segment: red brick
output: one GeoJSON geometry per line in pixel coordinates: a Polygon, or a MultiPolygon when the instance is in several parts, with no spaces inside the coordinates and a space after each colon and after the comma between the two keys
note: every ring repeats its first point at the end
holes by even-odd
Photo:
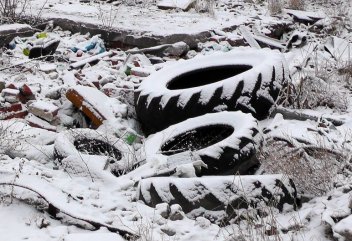
{"type": "Polygon", "coordinates": [[[105,117],[101,114],[100,114],[98,110],[95,110],[93,106],[92,106],[88,103],[84,99],[75,89],[69,89],[66,93],[66,97],[91,120],[93,124],[97,127],[101,125],[105,119],[105,117]]]}
{"type": "Polygon", "coordinates": [[[0,113],[15,112],[21,111],[23,108],[22,109],[22,104],[20,103],[16,103],[12,104],[8,106],[6,106],[0,107],[0,113]]]}

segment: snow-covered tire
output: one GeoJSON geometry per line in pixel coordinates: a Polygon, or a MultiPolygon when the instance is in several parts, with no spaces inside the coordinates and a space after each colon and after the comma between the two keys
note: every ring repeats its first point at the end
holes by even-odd
{"type": "Polygon", "coordinates": [[[251,113],[256,119],[263,119],[267,117],[270,108],[276,100],[284,82],[288,75],[288,70],[286,62],[283,56],[280,52],[268,49],[256,50],[248,48],[237,48],[227,53],[214,54],[185,61],[166,67],[146,78],[135,92],[135,105],[137,115],[146,134],[154,133],[181,121],[208,113],[217,112],[225,110],[231,111],[240,110],[246,113],[251,113]]]}
{"type": "Polygon", "coordinates": [[[132,153],[129,149],[127,144],[121,139],[109,134],[100,132],[95,130],[82,128],[83,129],[77,129],[65,131],[58,134],[54,144],[54,158],[60,162],[66,158],[74,156],[81,158],[82,155],[90,155],[105,156],[109,157],[109,168],[114,175],[118,176],[134,168],[132,163],[134,159],[132,153]]]}
{"type": "Polygon", "coordinates": [[[256,119],[250,114],[246,114],[239,111],[235,112],[225,112],[212,113],[189,119],[180,123],[173,125],[162,131],[148,137],[145,143],[146,156],[151,157],[155,155],[161,155],[169,157],[175,154],[190,151],[192,155],[192,160],[202,160],[208,167],[200,172],[200,175],[222,175],[239,173],[246,174],[259,163],[255,155],[262,142],[262,136],[258,129],[258,124],[256,119]]]}
{"type": "Polygon", "coordinates": [[[206,217],[213,222],[226,222],[239,216],[244,214],[243,208],[253,210],[264,215],[265,210],[264,208],[268,206],[275,208],[281,212],[290,208],[296,209],[298,201],[296,188],[292,181],[283,175],[249,175],[247,176],[230,176],[212,177],[190,178],[181,178],[161,177],[144,179],[140,181],[137,192],[137,198],[150,206],[155,207],[158,203],[179,204],[189,218],[196,218],[200,216],[206,217]]]}

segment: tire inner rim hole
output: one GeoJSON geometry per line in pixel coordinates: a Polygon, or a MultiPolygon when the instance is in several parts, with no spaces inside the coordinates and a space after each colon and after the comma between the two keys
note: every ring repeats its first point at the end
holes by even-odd
{"type": "Polygon", "coordinates": [[[211,125],[197,128],[186,132],[179,135],[169,140],[161,146],[161,151],[164,155],[169,156],[179,153],[187,151],[194,151],[202,149],[215,144],[223,140],[228,137],[234,132],[234,128],[232,126],[224,125],[211,125]]]}
{"type": "Polygon", "coordinates": [[[112,145],[108,143],[101,140],[95,139],[83,138],[79,138],[74,141],[74,145],[79,152],[90,155],[99,155],[108,156],[114,158],[115,160],[119,160],[123,157],[120,151],[112,145]]]}
{"type": "Polygon", "coordinates": [[[182,74],[173,79],[168,83],[167,88],[171,90],[176,90],[197,87],[210,84],[215,83],[242,73],[251,69],[253,66],[245,65],[225,65],[221,66],[214,66],[201,69],[198,69],[188,72],[182,74]]]}

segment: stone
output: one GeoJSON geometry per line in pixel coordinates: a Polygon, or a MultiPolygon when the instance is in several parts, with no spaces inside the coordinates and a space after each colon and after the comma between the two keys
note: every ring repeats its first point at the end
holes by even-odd
{"type": "Polygon", "coordinates": [[[186,54],[189,50],[190,49],[188,45],[184,42],[178,42],[173,44],[164,51],[165,55],[179,57],[186,54]]]}
{"type": "Polygon", "coordinates": [[[52,80],[54,80],[58,78],[59,76],[60,75],[56,72],[52,72],[50,73],[49,74],[49,78],[52,80]]]}
{"type": "Polygon", "coordinates": [[[171,210],[169,204],[165,203],[160,203],[162,204],[158,204],[155,206],[156,212],[164,218],[167,219],[169,217],[171,210]]]}
{"type": "Polygon", "coordinates": [[[161,227],[161,228],[160,230],[169,236],[174,236],[176,234],[176,230],[173,228],[166,226],[165,227],[161,227]]]}
{"type": "Polygon", "coordinates": [[[184,219],[184,212],[182,211],[182,207],[178,204],[173,204],[172,206],[171,204],[170,210],[170,214],[169,218],[171,221],[182,220],[184,219]]]}
{"type": "Polygon", "coordinates": [[[200,227],[204,229],[208,228],[209,226],[210,228],[211,222],[209,220],[203,217],[197,217],[196,220],[195,224],[200,227]]]}
{"type": "Polygon", "coordinates": [[[352,215],[350,215],[348,216],[337,223],[333,228],[333,232],[338,234],[342,236],[346,241],[352,241],[352,215]]]}
{"type": "Polygon", "coordinates": [[[0,92],[7,87],[6,86],[6,85],[4,81],[0,81],[0,92]]]}

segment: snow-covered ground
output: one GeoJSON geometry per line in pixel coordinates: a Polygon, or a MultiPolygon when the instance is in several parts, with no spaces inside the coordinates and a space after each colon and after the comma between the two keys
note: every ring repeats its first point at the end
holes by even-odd
{"type": "MultiPolygon", "coordinates": [[[[305,6],[311,13],[292,12],[303,19],[307,16],[321,18],[314,26],[308,26],[295,22],[287,10],[276,16],[270,16],[267,4],[255,4],[242,1],[221,0],[215,8],[214,15],[194,11],[162,10],[149,2],[135,6],[103,4],[61,0],[36,0],[30,2],[32,14],[36,14],[45,3],[42,16],[46,18],[65,18],[82,22],[100,24],[118,29],[126,29],[149,35],[189,34],[212,30],[212,37],[195,49],[178,52],[169,49],[157,56],[133,54],[117,49],[106,49],[103,41],[99,36],[81,35],[50,26],[44,34],[22,39],[18,38],[0,52],[0,86],[2,90],[0,103],[0,240],[12,241],[23,240],[74,241],[89,240],[116,241],[123,240],[124,232],[135,234],[137,240],[286,240],[334,240],[345,241],[352,240],[352,166],[350,153],[352,149],[352,122],[351,95],[352,71],[350,53],[352,49],[352,7],[350,1],[313,1],[305,6]],[[293,179],[302,203],[296,209],[286,203],[280,211],[267,205],[240,210],[241,216],[223,224],[214,222],[209,217],[218,215],[215,209],[197,216],[188,214],[176,204],[160,204],[153,208],[139,200],[142,186],[138,183],[160,173],[196,178],[192,164],[193,154],[188,152],[169,157],[157,149],[164,140],[176,136],[172,128],[148,138],[143,133],[135,111],[134,93],[145,79],[152,92],[165,91],[164,86],[153,86],[153,78],[161,69],[177,71],[177,65],[192,68],[188,64],[207,54],[207,60],[220,57],[232,50],[250,53],[257,52],[242,39],[246,36],[237,29],[229,30],[225,28],[244,24],[257,27],[252,33],[270,35],[279,23],[286,23],[292,28],[279,40],[268,40],[261,35],[256,39],[263,39],[273,46],[284,46],[294,33],[307,37],[306,43],[289,48],[283,53],[293,84],[286,88],[277,102],[284,111],[258,122],[264,140],[261,151],[258,155],[261,165],[255,174],[275,177],[276,173],[293,179]],[[122,150],[122,165],[106,156],[80,150],[73,137],[79,133],[76,128],[84,128],[84,138],[105,141],[122,150]],[[59,39],[60,43],[53,58],[28,59],[25,53],[32,43],[39,45],[48,39],[59,39]],[[103,54],[98,63],[88,62],[87,58],[103,54]],[[170,160],[179,163],[174,172],[170,168],[170,160]],[[239,51],[234,40],[241,40],[243,45],[239,51]],[[116,172],[124,168],[128,173],[116,172]]],[[[208,186],[216,185],[221,178],[202,178],[208,186]]],[[[204,194],[201,189],[192,189],[187,198],[197,200],[193,193],[204,194]]],[[[239,188],[242,178],[236,175],[232,184],[239,188]]],[[[258,54],[258,59],[245,61],[249,64],[263,61],[258,54]]],[[[222,189],[213,189],[214,196],[221,196],[222,189]]],[[[246,130],[246,139],[254,135],[252,130],[246,130]]],[[[161,184],[161,193],[170,191],[161,184]]],[[[0,30],[8,29],[11,25],[2,25],[0,30]]],[[[189,128],[179,125],[179,132],[189,128]]],[[[253,191],[246,190],[249,200],[253,191]]],[[[184,106],[192,97],[186,96],[184,106]]],[[[193,185],[184,183],[185,190],[193,185]]],[[[179,96],[187,91],[177,90],[179,96]]],[[[263,80],[271,80],[267,73],[263,80]]],[[[272,185],[269,180],[262,185],[272,185]]],[[[227,89],[230,95],[236,91],[227,89]]],[[[275,76],[285,74],[278,71],[275,76]]],[[[197,122],[193,120],[192,125],[197,126],[197,122]]],[[[221,125],[230,120],[224,119],[221,125]]],[[[161,198],[170,198],[167,194],[161,198]]]]}

